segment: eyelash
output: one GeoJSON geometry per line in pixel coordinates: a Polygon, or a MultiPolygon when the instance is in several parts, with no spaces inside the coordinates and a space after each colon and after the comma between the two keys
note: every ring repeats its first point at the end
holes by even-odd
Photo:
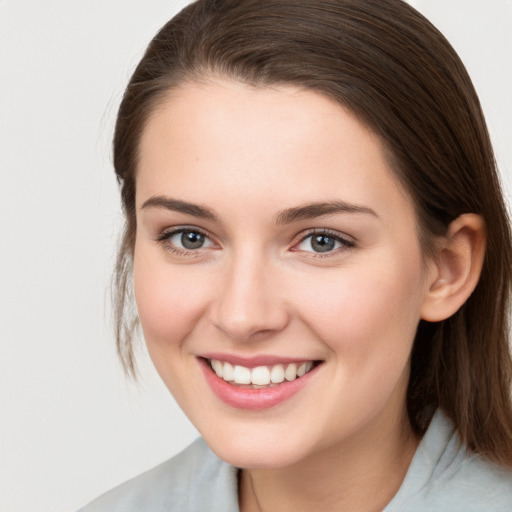
{"type": "MultiPolygon", "coordinates": [[[[324,228],[321,229],[314,229],[301,235],[298,241],[292,246],[291,251],[298,252],[311,253],[308,257],[325,258],[337,254],[341,251],[345,251],[354,247],[356,243],[344,237],[337,232],[324,228]],[[326,237],[331,238],[336,242],[340,243],[341,247],[326,252],[306,251],[295,248],[315,235],[322,235],[326,237]]],[[[197,256],[201,255],[203,247],[195,249],[186,249],[178,247],[170,242],[171,237],[188,232],[198,234],[203,236],[213,244],[211,237],[203,230],[194,226],[185,226],[160,232],[154,239],[167,250],[175,254],[182,256],[197,256]]]]}

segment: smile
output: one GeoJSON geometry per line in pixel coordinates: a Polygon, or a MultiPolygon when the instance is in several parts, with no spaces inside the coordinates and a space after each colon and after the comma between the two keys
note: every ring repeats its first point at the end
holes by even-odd
{"type": "Polygon", "coordinates": [[[240,360],[225,361],[217,357],[199,357],[198,361],[207,383],[214,394],[224,403],[234,408],[257,411],[271,408],[288,400],[306,387],[324,365],[322,361],[280,361],[259,359],[257,363],[253,362],[242,365],[240,360]]]}
{"type": "Polygon", "coordinates": [[[240,365],[234,365],[230,363],[216,359],[213,359],[209,361],[211,367],[218,377],[233,385],[248,386],[254,389],[258,389],[262,387],[273,387],[285,381],[290,382],[302,377],[314,368],[314,361],[308,361],[301,363],[278,364],[270,366],[258,366],[251,369],[240,365]]]}

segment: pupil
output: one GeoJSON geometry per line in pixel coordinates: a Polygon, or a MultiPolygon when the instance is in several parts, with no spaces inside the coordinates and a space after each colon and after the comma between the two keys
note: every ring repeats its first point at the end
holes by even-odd
{"type": "Polygon", "coordinates": [[[199,248],[203,245],[204,241],[204,237],[201,233],[193,232],[184,232],[181,237],[181,242],[184,248],[189,249],[194,249],[199,248]]]}
{"type": "Polygon", "coordinates": [[[323,235],[315,235],[312,239],[311,245],[313,249],[317,252],[327,252],[333,249],[335,245],[335,240],[329,236],[323,235]]]}

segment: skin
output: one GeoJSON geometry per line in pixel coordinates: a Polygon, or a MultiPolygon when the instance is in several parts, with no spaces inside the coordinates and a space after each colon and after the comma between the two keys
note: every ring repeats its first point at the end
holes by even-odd
{"type": "Polygon", "coordinates": [[[134,256],[134,284],[137,306],[149,353],[163,381],[214,452],[226,461],[243,469],[239,489],[241,510],[381,510],[398,490],[419,441],[412,433],[404,408],[409,371],[409,359],[417,323],[442,301],[447,279],[440,280],[441,267],[424,263],[418,240],[418,228],[412,201],[394,178],[379,139],[341,106],[316,93],[291,87],[253,88],[234,82],[210,79],[175,90],[151,115],[142,136],[136,186],[137,228],[134,256]],[[212,392],[200,368],[198,357],[210,351],[247,357],[261,354],[323,361],[302,391],[277,406],[261,411],[240,410],[224,403],[212,392]],[[343,211],[276,223],[282,210],[331,201],[342,201],[365,211],[343,211]],[[325,254],[313,251],[309,234],[327,229],[347,240],[325,254]],[[214,219],[147,203],[156,197],[173,199],[206,207],[214,219]],[[192,250],[179,249],[180,235],[170,237],[171,230],[185,227],[207,234],[204,247],[192,250]]]}

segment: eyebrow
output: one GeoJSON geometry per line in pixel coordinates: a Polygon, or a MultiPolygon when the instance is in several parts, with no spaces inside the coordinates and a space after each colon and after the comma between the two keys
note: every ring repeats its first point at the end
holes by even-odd
{"type": "MultiPolygon", "coordinates": [[[[287,224],[303,220],[313,219],[318,217],[342,213],[356,213],[369,214],[379,218],[375,211],[368,207],[361,205],[354,204],[343,201],[335,200],[337,201],[318,202],[310,203],[296,207],[286,209],[279,212],[276,216],[276,225],[287,224]]],[[[147,200],[142,204],[141,209],[153,207],[160,208],[187,214],[200,218],[216,222],[220,220],[214,211],[204,206],[184,201],[163,196],[153,196],[147,200]]]]}
{"type": "Polygon", "coordinates": [[[200,218],[213,221],[217,221],[219,220],[216,214],[211,210],[209,208],[192,203],[162,196],[153,196],[147,200],[142,204],[141,209],[152,207],[161,208],[191,215],[200,218]]]}
{"type": "Polygon", "coordinates": [[[312,219],[323,216],[341,213],[358,213],[369,214],[379,218],[375,211],[368,207],[345,202],[346,201],[329,201],[327,202],[319,202],[307,204],[300,206],[287,209],[279,212],[276,218],[276,224],[284,224],[296,222],[302,220],[312,219]]]}

